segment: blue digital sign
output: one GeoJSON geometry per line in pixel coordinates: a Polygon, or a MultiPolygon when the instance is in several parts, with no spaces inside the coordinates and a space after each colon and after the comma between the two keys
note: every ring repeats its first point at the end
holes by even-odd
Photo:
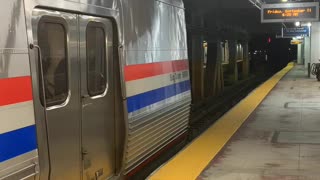
{"type": "Polygon", "coordinates": [[[310,34],[310,28],[308,27],[297,27],[293,28],[283,28],[282,31],[282,36],[285,37],[295,37],[299,36],[304,37],[308,37],[310,34]]]}

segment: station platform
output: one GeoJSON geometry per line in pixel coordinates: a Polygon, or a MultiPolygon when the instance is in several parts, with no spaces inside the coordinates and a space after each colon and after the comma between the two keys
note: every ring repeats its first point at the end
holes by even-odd
{"type": "Polygon", "coordinates": [[[256,89],[232,109],[222,117],[205,132],[169,161],[152,174],[148,179],[155,180],[178,180],[182,179],[227,180],[271,180],[275,179],[292,180],[320,180],[320,83],[313,79],[307,78],[307,70],[302,66],[290,64],[256,89]]]}

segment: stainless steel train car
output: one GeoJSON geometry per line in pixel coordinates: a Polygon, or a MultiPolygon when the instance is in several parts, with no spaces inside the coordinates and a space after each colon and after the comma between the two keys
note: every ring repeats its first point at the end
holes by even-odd
{"type": "Polygon", "coordinates": [[[184,8],[182,0],[1,0],[0,49],[0,179],[57,179],[61,180],[96,179],[106,179],[125,175],[132,171],[184,133],[187,131],[191,99],[184,8]]]}

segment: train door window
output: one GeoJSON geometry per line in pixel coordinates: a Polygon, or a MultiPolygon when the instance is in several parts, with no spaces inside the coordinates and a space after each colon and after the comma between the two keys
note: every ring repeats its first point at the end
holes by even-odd
{"type": "MultiPolygon", "coordinates": [[[[67,58],[66,31],[65,27],[63,23],[59,23],[60,19],[52,18],[53,22],[49,19],[45,18],[39,23],[38,32],[38,43],[41,48],[42,52],[43,73],[43,77],[40,76],[40,93],[42,93],[42,80],[41,78],[44,78],[44,83],[46,99],[46,106],[52,106],[61,104],[67,100],[68,94],[68,77],[67,58]]],[[[43,95],[41,94],[40,96],[43,104],[43,95]]]]}
{"type": "Polygon", "coordinates": [[[93,22],[89,22],[87,26],[86,35],[86,40],[87,62],[87,82],[88,94],[91,96],[95,96],[100,95],[104,93],[107,85],[106,60],[106,41],[105,34],[102,23],[93,22]]]}

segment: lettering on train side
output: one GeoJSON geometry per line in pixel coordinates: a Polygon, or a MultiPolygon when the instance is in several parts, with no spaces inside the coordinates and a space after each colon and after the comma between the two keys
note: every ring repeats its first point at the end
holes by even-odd
{"type": "Polygon", "coordinates": [[[188,71],[184,71],[182,72],[181,72],[170,74],[170,81],[175,81],[188,78],[189,76],[189,72],[188,71]]]}

